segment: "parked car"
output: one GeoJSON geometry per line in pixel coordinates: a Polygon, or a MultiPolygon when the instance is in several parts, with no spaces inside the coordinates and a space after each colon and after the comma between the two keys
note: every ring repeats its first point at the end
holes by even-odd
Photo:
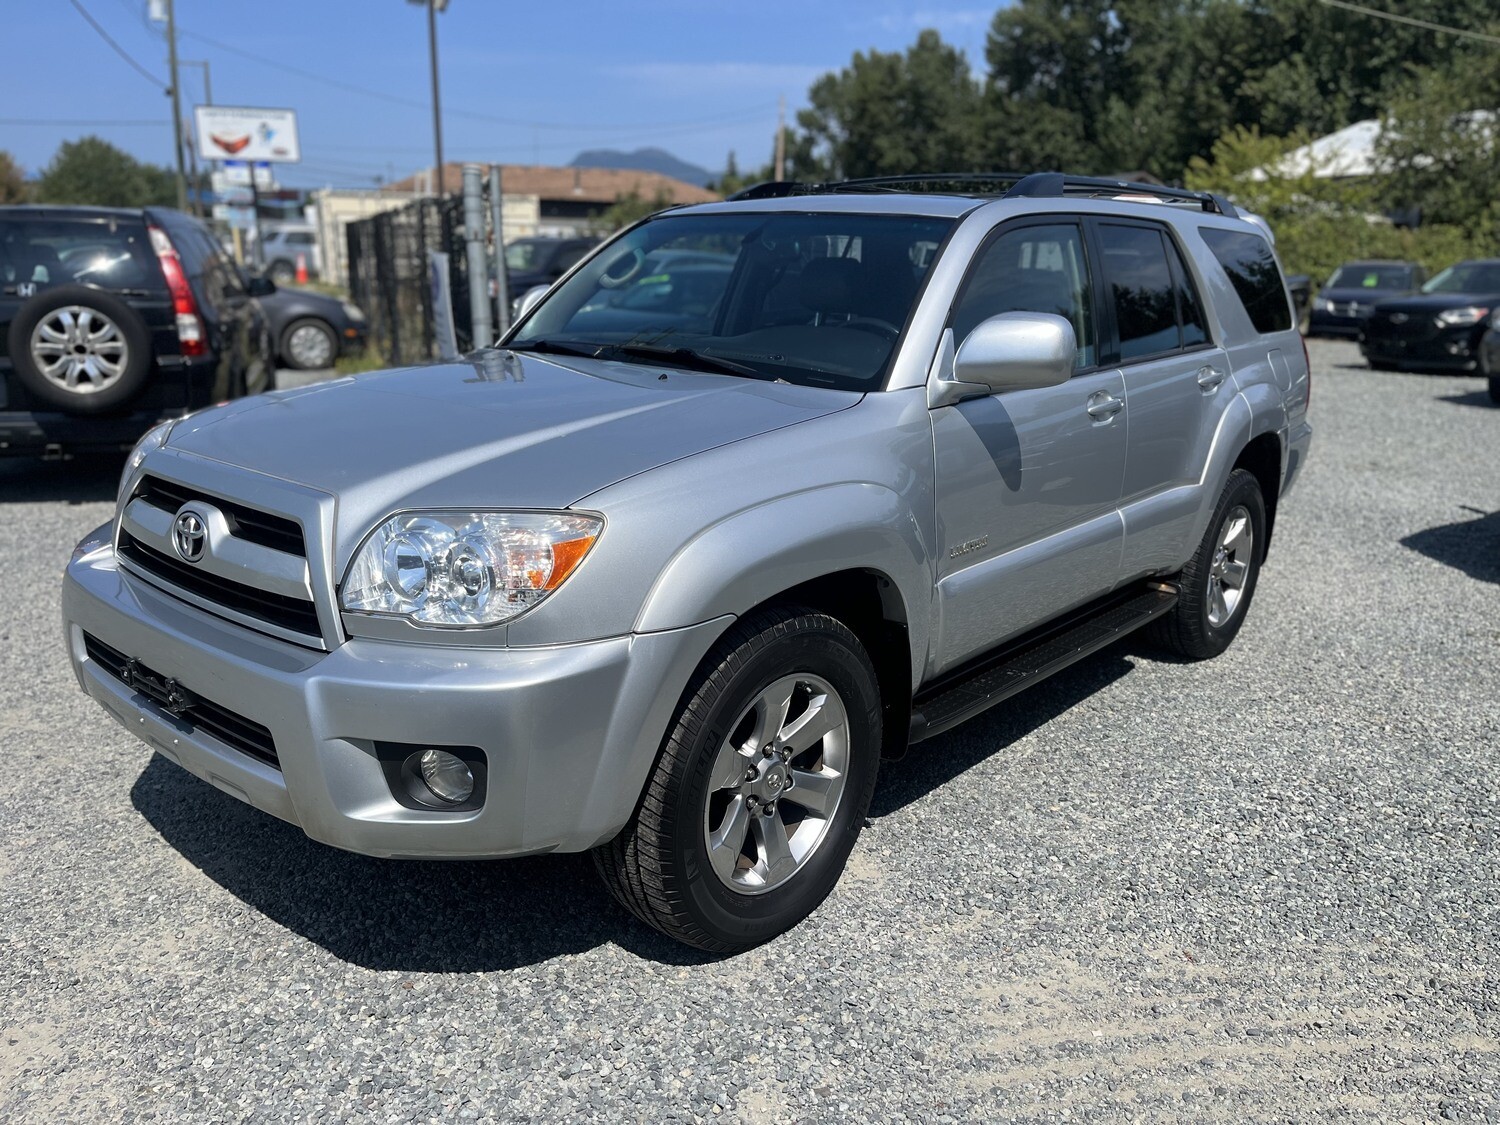
{"type": "Polygon", "coordinates": [[[1312,301],[1307,335],[1358,339],[1364,321],[1378,300],[1412,293],[1426,280],[1425,269],[1415,262],[1388,260],[1349,261],[1336,269],[1312,301]]]}
{"type": "Polygon", "coordinates": [[[610,279],[613,286],[604,288],[574,315],[574,325],[581,330],[608,330],[637,324],[641,310],[650,310],[653,320],[661,326],[684,331],[707,331],[730,278],[734,262],[733,255],[699,252],[666,251],[629,259],[629,275],[610,279]]]}
{"type": "Polygon", "coordinates": [[[1491,400],[1500,405],[1500,311],[1491,313],[1489,321],[1480,343],[1478,365],[1480,373],[1487,378],[1488,393],[1491,400]]]}
{"type": "Polygon", "coordinates": [[[1364,323],[1359,345],[1368,363],[1377,370],[1472,371],[1477,368],[1479,344],[1493,310],[1500,306],[1500,259],[1467,260],[1444,269],[1423,285],[1416,295],[1378,300],[1364,323]]]}
{"type": "MultiPolygon", "coordinates": [[[[882,756],[947,730],[1140,627],[1185,661],[1221,655],[1245,623],[1281,503],[1309,455],[1309,369],[1279,267],[1264,235],[1217,197],[1156,188],[1038,174],[994,197],[826,184],[808,199],[777,183],[730,202],[665,211],[621,234],[544,297],[498,346],[456,362],[277,393],[274,410],[233,403],[151,431],[128,460],[114,520],[81,541],[63,581],[68,653],[82,687],[132,732],[196,775],[330,845],[375,856],[466,858],[591,850],[611,892],[641,919],[684,942],[724,953],[769,940],[813,911],[834,886],[866,819],[882,756]],[[710,325],[683,326],[648,301],[614,325],[580,330],[578,319],[652,253],[732,246],[734,279],[710,325]]],[[[1170,706],[1135,723],[1171,727],[1170,706]]]]}
{"type": "Polygon", "coordinates": [[[0,455],[61,455],[89,451],[129,449],[148,428],[166,418],[267,388],[275,372],[264,315],[251,298],[265,283],[246,284],[204,224],[175,210],[26,205],[0,207],[0,455]]]}
{"type": "Polygon", "coordinates": [[[322,276],[322,262],[315,229],[309,226],[283,226],[264,230],[260,254],[263,270],[268,277],[279,285],[290,285],[296,280],[299,256],[310,278],[322,276]]]}
{"type": "Polygon", "coordinates": [[[367,339],[367,324],[364,312],[351,302],[313,291],[278,286],[270,293],[259,298],[279,362],[285,366],[302,370],[328,368],[342,355],[356,354],[364,349],[367,339]]]}
{"type": "Polygon", "coordinates": [[[536,237],[518,239],[507,244],[504,255],[507,272],[508,295],[514,300],[536,286],[550,285],[570,269],[601,241],[593,237],[552,238],[536,237]]]}

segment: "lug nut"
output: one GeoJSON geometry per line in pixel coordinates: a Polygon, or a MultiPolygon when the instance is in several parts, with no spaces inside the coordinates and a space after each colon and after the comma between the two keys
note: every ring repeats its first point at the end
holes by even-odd
{"type": "Polygon", "coordinates": [[[754,782],[758,775],[758,771],[752,767],[746,771],[745,780],[747,782],[754,782]]]}
{"type": "Polygon", "coordinates": [[[762,751],[763,757],[770,758],[774,755],[774,750],[769,746],[765,746],[762,751]]]}
{"type": "Polygon", "coordinates": [[[766,804],[763,810],[764,814],[769,817],[775,815],[777,807],[775,800],[766,804]]]}
{"type": "Polygon", "coordinates": [[[756,809],[759,804],[758,799],[752,795],[746,798],[746,807],[752,811],[756,809]]]}

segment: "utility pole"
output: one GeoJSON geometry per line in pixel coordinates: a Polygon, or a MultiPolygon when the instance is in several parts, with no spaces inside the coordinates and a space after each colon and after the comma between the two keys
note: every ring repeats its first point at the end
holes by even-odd
{"type": "MultiPolygon", "coordinates": [[[[196,154],[196,146],[190,126],[187,130],[186,144],[188,152],[190,179],[193,195],[193,213],[202,218],[207,217],[203,206],[196,154]]],[[[178,60],[179,67],[193,66],[202,68],[204,91],[204,105],[213,105],[211,90],[210,65],[207,60],[178,60]]]]}
{"type": "Polygon", "coordinates": [[[178,210],[187,211],[187,187],[184,154],[180,91],[174,7],[174,0],[166,0],[166,14],[175,152],[177,193],[178,210]]]}
{"type": "Polygon", "coordinates": [[[777,182],[785,179],[785,96],[783,95],[779,98],[778,107],[778,120],[775,149],[774,177],[777,182]]]}
{"type": "Polygon", "coordinates": [[[423,4],[427,10],[427,16],[432,93],[434,142],[436,167],[435,172],[436,193],[440,198],[444,192],[444,181],[437,44],[436,27],[436,16],[438,12],[446,9],[449,0],[409,0],[409,2],[423,4]]]}

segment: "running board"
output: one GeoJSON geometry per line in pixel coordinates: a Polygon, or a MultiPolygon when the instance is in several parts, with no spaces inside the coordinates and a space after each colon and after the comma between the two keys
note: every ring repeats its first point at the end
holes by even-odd
{"type": "Polygon", "coordinates": [[[1172,610],[1179,600],[1176,587],[1154,583],[1036,633],[1028,635],[965,670],[937,682],[914,698],[909,741],[913,744],[945,732],[1104,647],[1172,610]]]}

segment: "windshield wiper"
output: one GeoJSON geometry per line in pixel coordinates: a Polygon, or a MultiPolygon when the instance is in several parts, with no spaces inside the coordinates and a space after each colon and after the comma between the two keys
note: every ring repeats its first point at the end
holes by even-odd
{"type": "Polygon", "coordinates": [[[598,356],[603,346],[597,343],[573,342],[543,338],[507,345],[508,349],[514,351],[531,351],[543,353],[593,358],[598,356]]]}
{"type": "Polygon", "coordinates": [[[771,381],[772,377],[750,366],[704,353],[685,347],[676,347],[639,343],[624,343],[602,347],[599,354],[620,355],[651,360],[667,360],[683,366],[697,367],[715,373],[736,375],[771,381]]]}

